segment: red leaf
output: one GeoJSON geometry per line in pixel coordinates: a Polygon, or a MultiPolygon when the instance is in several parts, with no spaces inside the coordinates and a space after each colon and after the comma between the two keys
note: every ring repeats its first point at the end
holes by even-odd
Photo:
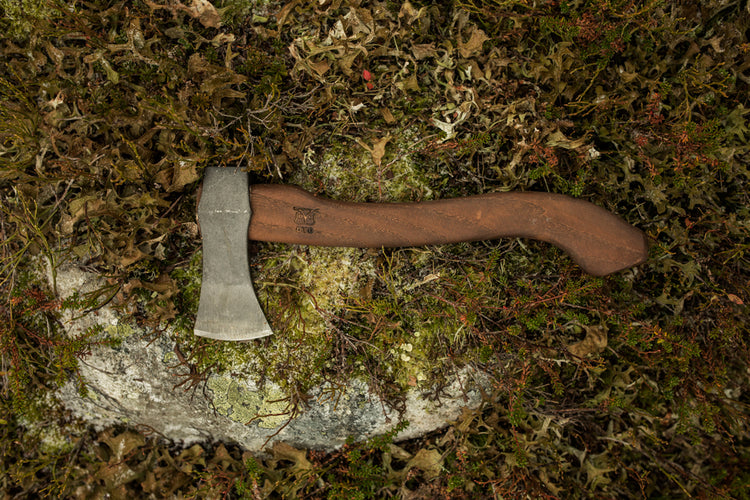
{"type": "Polygon", "coordinates": [[[368,70],[364,70],[362,74],[362,76],[364,80],[369,82],[371,80],[372,76],[370,72],[368,70]]]}

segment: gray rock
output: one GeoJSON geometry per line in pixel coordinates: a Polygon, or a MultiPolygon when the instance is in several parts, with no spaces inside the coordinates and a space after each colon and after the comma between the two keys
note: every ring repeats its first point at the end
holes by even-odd
{"type": "MultiPolygon", "coordinates": [[[[96,324],[103,325],[109,334],[119,335],[123,340],[118,347],[98,346],[80,364],[80,373],[88,389],[87,396],[81,396],[75,383],[69,382],[55,394],[67,409],[98,429],[117,424],[124,424],[153,432],[183,445],[214,441],[236,442],[245,449],[258,452],[280,440],[298,448],[332,450],[343,445],[349,437],[359,441],[390,431],[404,419],[410,424],[396,436],[396,440],[409,439],[443,427],[459,416],[464,407],[476,407],[482,402],[479,387],[487,385],[486,377],[475,371],[464,369],[439,402],[428,401],[415,389],[407,394],[403,416],[370,391],[362,380],[351,380],[345,389],[319,385],[311,391],[308,405],[291,418],[281,388],[269,383],[261,389],[251,381],[221,373],[212,374],[206,382],[189,389],[176,386],[189,375],[185,366],[180,366],[173,341],[165,334],[150,342],[146,334],[121,323],[113,310],[105,306],[93,314],[81,318],[65,317],[63,321],[69,334],[79,333],[96,324]]],[[[84,293],[100,286],[98,278],[70,264],[57,269],[57,292],[63,298],[77,290],[84,293]]]]}

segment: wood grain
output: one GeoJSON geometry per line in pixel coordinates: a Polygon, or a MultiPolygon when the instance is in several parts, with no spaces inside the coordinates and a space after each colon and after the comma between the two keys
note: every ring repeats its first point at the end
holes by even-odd
{"type": "Polygon", "coordinates": [[[250,188],[252,216],[248,233],[249,239],[296,244],[367,248],[417,246],[516,237],[545,241],[562,249],[587,273],[598,276],[610,274],[643,263],[647,257],[647,242],[643,233],[617,216],[591,203],[559,194],[528,192],[494,193],[461,198],[413,203],[356,203],[335,201],[313,195],[297,187],[284,185],[254,185],[250,188]]]}

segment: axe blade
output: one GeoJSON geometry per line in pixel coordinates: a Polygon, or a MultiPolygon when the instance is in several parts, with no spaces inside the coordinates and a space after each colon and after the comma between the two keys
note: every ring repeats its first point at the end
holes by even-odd
{"type": "Polygon", "coordinates": [[[198,216],[203,243],[203,273],[199,305],[194,330],[195,335],[221,340],[242,341],[268,336],[273,333],[258,302],[250,276],[247,235],[251,216],[248,175],[234,168],[207,167],[205,171],[205,177],[198,208],[198,216]]]}

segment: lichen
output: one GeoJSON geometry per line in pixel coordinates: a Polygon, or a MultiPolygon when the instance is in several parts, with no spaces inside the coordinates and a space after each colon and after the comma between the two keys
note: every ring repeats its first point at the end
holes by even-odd
{"type": "Polygon", "coordinates": [[[302,264],[299,268],[299,282],[308,292],[318,309],[336,312],[344,308],[349,297],[357,296],[368,279],[374,279],[376,275],[374,259],[363,250],[348,248],[332,248],[311,247],[305,248],[297,247],[292,250],[302,264]]]}
{"type": "Polygon", "coordinates": [[[136,333],[136,329],[127,324],[119,323],[117,324],[108,326],[104,328],[104,333],[106,334],[106,338],[116,340],[122,340],[136,333]]]}
{"type": "Polygon", "coordinates": [[[213,393],[213,404],[218,412],[236,422],[244,424],[256,423],[260,428],[275,429],[289,419],[289,411],[283,394],[279,387],[268,383],[265,388],[260,390],[240,379],[233,378],[227,375],[217,375],[209,378],[208,387],[213,393]]]}
{"type": "Polygon", "coordinates": [[[182,331],[194,349],[201,343],[211,342],[211,349],[202,349],[197,361],[202,367],[218,373],[229,372],[241,374],[259,382],[264,379],[277,384],[283,389],[307,389],[320,382],[322,371],[330,364],[333,357],[330,351],[332,343],[331,318],[343,312],[352,296],[357,296],[368,281],[375,278],[375,262],[363,249],[328,249],[279,245],[270,245],[260,253],[263,259],[254,279],[258,297],[276,334],[270,338],[271,345],[261,342],[239,343],[209,341],[193,337],[192,332],[182,331]]]}
{"type": "MultiPolygon", "coordinates": [[[[80,435],[85,427],[75,420],[58,420],[56,425],[49,425],[52,416],[58,417],[61,409],[60,404],[50,392],[33,398],[31,403],[34,407],[35,411],[18,416],[18,423],[26,429],[28,435],[38,441],[40,451],[46,454],[55,455],[67,453],[75,447],[75,441],[70,439],[70,436],[80,435]]],[[[8,421],[2,424],[7,425],[8,421]]]]}

